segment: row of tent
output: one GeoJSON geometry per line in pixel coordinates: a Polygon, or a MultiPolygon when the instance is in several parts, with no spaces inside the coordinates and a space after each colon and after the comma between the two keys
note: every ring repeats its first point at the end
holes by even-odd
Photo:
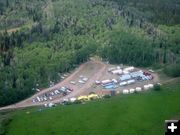
{"type": "MultiPolygon", "coordinates": [[[[74,103],[76,101],[89,101],[93,99],[97,99],[100,97],[96,94],[92,94],[88,95],[85,95],[77,97],[78,98],[73,97],[68,99],[63,99],[63,102],[61,103],[65,103],[69,102],[74,103]]],[[[51,102],[49,103],[44,104],[44,107],[53,107],[57,105],[51,102]]]]}
{"type": "Polygon", "coordinates": [[[134,67],[128,67],[123,69],[118,66],[117,68],[111,68],[107,70],[113,74],[120,74],[118,75],[123,74],[127,74],[135,69],[134,67]]]}
{"type": "Polygon", "coordinates": [[[135,88],[131,88],[128,90],[129,89],[125,89],[121,92],[124,94],[127,94],[137,92],[141,92],[143,89],[146,90],[153,88],[155,86],[152,84],[146,84],[148,85],[144,85],[142,89],[142,87],[137,87],[134,89],[135,88]]]}
{"type": "Polygon", "coordinates": [[[92,99],[96,99],[100,97],[96,94],[89,94],[91,95],[86,95],[80,96],[76,99],[78,100],[83,101],[88,101],[92,99]]]}

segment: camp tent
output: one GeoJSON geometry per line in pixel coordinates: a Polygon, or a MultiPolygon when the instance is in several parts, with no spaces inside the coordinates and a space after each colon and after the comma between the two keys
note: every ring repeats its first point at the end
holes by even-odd
{"type": "Polygon", "coordinates": [[[79,96],[77,99],[79,100],[88,101],[89,100],[88,96],[79,96]]]}
{"type": "Polygon", "coordinates": [[[136,87],[136,91],[138,92],[142,91],[142,88],[140,87],[136,87]]]}
{"type": "Polygon", "coordinates": [[[97,99],[98,97],[98,95],[96,94],[92,94],[88,95],[88,98],[91,99],[97,99]]]}

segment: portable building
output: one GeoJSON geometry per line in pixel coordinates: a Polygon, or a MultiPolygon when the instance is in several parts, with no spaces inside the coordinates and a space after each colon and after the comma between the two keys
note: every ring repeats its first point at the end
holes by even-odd
{"type": "Polygon", "coordinates": [[[132,67],[130,67],[124,68],[124,71],[133,71],[134,69],[133,65],[132,67]]]}
{"type": "Polygon", "coordinates": [[[131,79],[131,76],[129,74],[125,74],[125,75],[120,76],[120,80],[123,81],[131,79]]]}
{"type": "Polygon", "coordinates": [[[133,78],[145,76],[143,75],[143,71],[139,70],[140,71],[131,72],[130,74],[132,77],[133,78]]]}
{"type": "Polygon", "coordinates": [[[115,83],[117,83],[119,82],[115,79],[113,79],[111,80],[115,83]]]}
{"type": "Polygon", "coordinates": [[[115,87],[115,85],[111,84],[113,85],[108,85],[103,88],[107,89],[114,89],[115,87]]]}
{"type": "Polygon", "coordinates": [[[119,70],[116,70],[110,71],[114,74],[122,74],[123,73],[122,69],[117,69],[119,70]]]}
{"type": "Polygon", "coordinates": [[[114,71],[112,70],[116,70],[116,68],[114,67],[110,68],[109,67],[108,72],[114,71]]]}
{"type": "Polygon", "coordinates": [[[131,84],[135,83],[135,80],[131,80],[127,81],[127,84],[131,84]]]}
{"type": "Polygon", "coordinates": [[[129,71],[123,70],[123,74],[129,74],[129,71]]]}
{"type": "Polygon", "coordinates": [[[112,82],[108,83],[102,84],[103,87],[108,87],[106,86],[115,85],[113,84],[115,83],[112,82]]]}
{"type": "Polygon", "coordinates": [[[111,83],[112,81],[108,79],[109,80],[105,80],[101,81],[102,84],[111,83]]]}
{"type": "Polygon", "coordinates": [[[123,81],[125,82],[121,82],[120,85],[120,86],[124,86],[127,85],[127,82],[123,81]]]}

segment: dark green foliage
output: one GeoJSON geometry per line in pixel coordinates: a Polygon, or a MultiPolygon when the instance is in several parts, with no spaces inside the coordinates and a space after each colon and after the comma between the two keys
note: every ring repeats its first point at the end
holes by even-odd
{"type": "Polygon", "coordinates": [[[111,98],[111,96],[109,95],[105,95],[102,97],[106,99],[107,98],[111,98]]]}
{"type": "Polygon", "coordinates": [[[73,103],[76,104],[80,104],[83,103],[79,100],[77,100],[73,103]]]}
{"type": "Polygon", "coordinates": [[[0,114],[0,135],[6,135],[7,131],[7,128],[10,123],[12,120],[10,116],[6,115],[0,114]]]}
{"type": "Polygon", "coordinates": [[[138,66],[148,66],[155,62],[154,57],[152,52],[154,50],[152,46],[151,41],[146,40],[141,37],[139,37],[134,34],[129,33],[121,31],[122,32],[117,32],[113,33],[110,37],[110,44],[103,48],[103,49],[101,53],[105,58],[112,63],[120,63],[138,66]]]}
{"type": "Polygon", "coordinates": [[[155,84],[153,89],[156,91],[160,91],[161,89],[161,85],[159,84],[155,84]]]}
{"type": "Polygon", "coordinates": [[[133,10],[134,11],[134,15],[139,15],[144,17],[148,20],[154,23],[161,24],[169,24],[167,25],[179,24],[180,22],[180,1],[176,0],[106,0],[109,1],[114,1],[118,3],[120,7],[128,7],[130,12],[133,10]]]}
{"type": "Polygon", "coordinates": [[[165,67],[164,72],[168,75],[172,77],[179,77],[180,75],[180,64],[172,64],[174,65],[169,65],[165,67]]]}

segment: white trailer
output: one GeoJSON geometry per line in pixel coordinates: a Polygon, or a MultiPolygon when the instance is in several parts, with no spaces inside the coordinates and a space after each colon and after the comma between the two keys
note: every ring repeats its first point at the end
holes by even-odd
{"type": "Polygon", "coordinates": [[[129,71],[123,70],[123,74],[129,74],[129,71]]]}
{"type": "Polygon", "coordinates": [[[108,72],[114,71],[112,70],[116,70],[116,68],[114,67],[110,68],[109,67],[108,72]]]}
{"type": "Polygon", "coordinates": [[[135,69],[132,65],[131,67],[124,68],[124,71],[133,71],[135,69]]]}
{"type": "Polygon", "coordinates": [[[110,71],[114,74],[122,74],[123,73],[122,69],[117,69],[119,70],[116,70],[110,71]]]}
{"type": "Polygon", "coordinates": [[[127,82],[122,82],[121,81],[120,86],[124,86],[127,85],[127,82]]]}
{"type": "Polygon", "coordinates": [[[104,80],[100,82],[103,84],[105,84],[113,82],[112,81],[108,79],[109,80],[104,80]]]}
{"type": "Polygon", "coordinates": [[[135,80],[131,80],[127,81],[128,84],[132,84],[135,83],[135,80]]]}

